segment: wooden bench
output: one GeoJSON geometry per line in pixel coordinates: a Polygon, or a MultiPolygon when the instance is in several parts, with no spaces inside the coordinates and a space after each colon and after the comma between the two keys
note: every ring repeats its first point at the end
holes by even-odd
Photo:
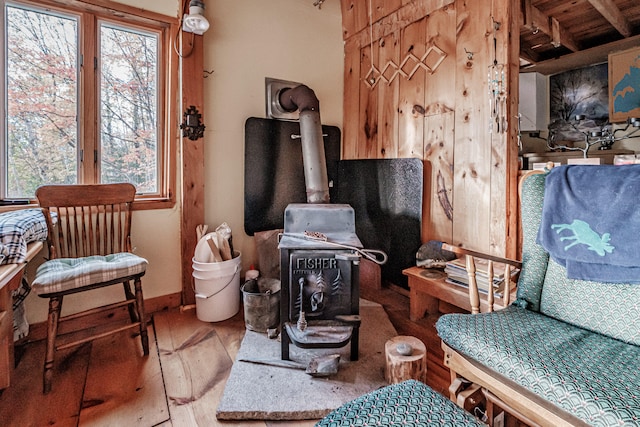
{"type": "MultiPolygon", "coordinates": [[[[27,263],[11,264],[0,265],[0,390],[9,387],[14,364],[14,357],[13,344],[14,340],[13,327],[13,310],[12,291],[18,289],[27,263]]],[[[43,246],[43,242],[33,242],[28,244],[27,249],[27,262],[32,260],[40,251],[43,246]]]]}
{"type": "Polygon", "coordinates": [[[527,425],[557,426],[583,426],[640,425],[640,400],[637,393],[640,380],[640,285],[631,283],[615,283],[567,278],[567,269],[554,261],[536,239],[541,222],[546,175],[539,173],[525,176],[521,185],[523,244],[523,263],[519,278],[516,300],[503,310],[476,314],[445,314],[435,323],[444,351],[444,362],[451,372],[450,398],[456,402],[466,383],[484,390],[487,401],[488,423],[493,424],[497,406],[527,425]]]}

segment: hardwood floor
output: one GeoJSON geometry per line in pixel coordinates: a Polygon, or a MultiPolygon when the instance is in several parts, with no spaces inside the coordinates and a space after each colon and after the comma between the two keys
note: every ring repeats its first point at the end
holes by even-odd
{"type": "MultiPolygon", "coordinates": [[[[52,393],[42,395],[42,364],[44,345],[43,341],[28,344],[17,351],[18,364],[14,373],[12,386],[0,394],[0,423],[4,426],[121,426],[211,426],[224,425],[305,427],[314,425],[316,420],[285,422],[262,421],[222,422],[215,419],[215,411],[224,389],[224,385],[244,334],[245,328],[242,312],[225,322],[207,323],[198,321],[194,310],[175,311],[155,315],[150,332],[150,354],[148,358],[142,357],[139,340],[124,333],[60,352],[56,359],[52,393]]],[[[417,322],[409,321],[409,298],[396,290],[384,288],[380,290],[361,289],[362,297],[382,304],[399,335],[412,335],[422,340],[427,347],[428,363],[427,384],[444,395],[449,384],[449,374],[442,364],[443,355],[434,327],[437,316],[429,316],[417,322]]]]}

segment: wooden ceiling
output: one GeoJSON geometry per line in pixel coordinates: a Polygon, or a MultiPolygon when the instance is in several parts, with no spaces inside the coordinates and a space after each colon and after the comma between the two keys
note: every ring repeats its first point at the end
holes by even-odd
{"type": "Polygon", "coordinates": [[[609,52],[640,46],[640,0],[521,0],[522,7],[520,41],[521,71],[536,71],[546,74],[554,74],[561,71],[606,61],[609,52]]]}

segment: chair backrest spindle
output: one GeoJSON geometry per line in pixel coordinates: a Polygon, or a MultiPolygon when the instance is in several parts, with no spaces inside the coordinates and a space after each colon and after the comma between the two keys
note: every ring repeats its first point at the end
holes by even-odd
{"type": "Polygon", "coordinates": [[[85,210],[83,206],[74,208],[74,215],[77,220],[76,223],[76,229],[73,237],[74,237],[76,244],[76,252],[75,256],[83,256],[87,251],[87,237],[85,219],[85,210]]]}
{"type": "Polygon", "coordinates": [[[135,187],[129,183],[116,184],[86,185],[56,185],[40,187],[36,193],[48,222],[53,220],[51,214],[55,214],[57,234],[48,237],[48,242],[51,258],[71,258],[95,255],[106,255],[119,252],[127,252],[131,250],[130,242],[131,208],[135,194],[135,187]]]}

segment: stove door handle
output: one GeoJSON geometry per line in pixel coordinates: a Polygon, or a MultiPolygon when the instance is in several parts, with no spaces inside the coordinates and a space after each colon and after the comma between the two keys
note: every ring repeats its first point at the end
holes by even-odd
{"type": "Polygon", "coordinates": [[[386,263],[388,259],[387,255],[384,251],[372,249],[359,249],[356,251],[364,257],[380,265],[382,265],[386,263]]]}
{"type": "Polygon", "coordinates": [[[284,236],[302,240],[312,240],[323,244],[349,249],[355,251],[364,257],[380,265],[386,264],[388,258],[387,254],[384,251],[372,249],[362,249],[352,246],[326,240],[320,240],[307,234],[303,236],[289,233],[278,233],[278,243],[281,239],[284,236]]]}

